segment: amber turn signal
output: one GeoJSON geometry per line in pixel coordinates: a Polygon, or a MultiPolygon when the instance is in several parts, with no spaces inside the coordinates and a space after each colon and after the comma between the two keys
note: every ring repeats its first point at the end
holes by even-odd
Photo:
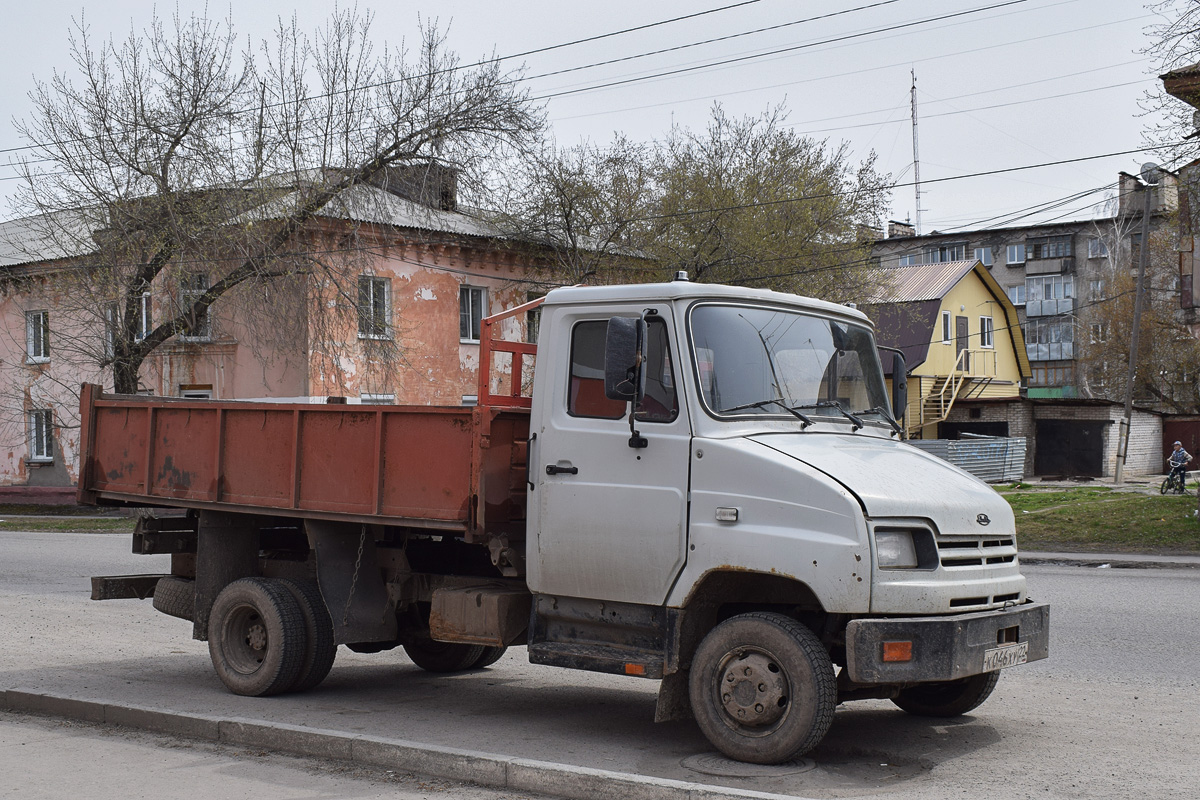
{"type": "Polygon", "coordinates": [[[912,641],[884,641],[882,659],[885,662],[908,662],[912,660],[912,641]]]}

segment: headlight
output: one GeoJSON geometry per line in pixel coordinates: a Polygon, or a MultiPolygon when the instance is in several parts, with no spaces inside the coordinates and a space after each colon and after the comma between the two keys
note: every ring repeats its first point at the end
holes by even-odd
{"type": "Polygon", "coordinates": [[[878,566],[885,569],[916,568],[919,562],[911,530],[892,530],[876,530],[875,535],[878,566]]]}

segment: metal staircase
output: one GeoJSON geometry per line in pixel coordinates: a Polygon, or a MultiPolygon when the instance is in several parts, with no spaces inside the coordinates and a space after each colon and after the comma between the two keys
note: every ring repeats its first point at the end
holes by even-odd
{"type": "Polygon", "coordinates": [[[956,400],[977,397],[996,379],[996,359],[994,350],[959,350],[954,367],[948,375],[936,377],[929,393],[920,398],[918,418],[908,423],[906,433],[909,438],[926,426],[936,424],[947,419],[956,400]]]}

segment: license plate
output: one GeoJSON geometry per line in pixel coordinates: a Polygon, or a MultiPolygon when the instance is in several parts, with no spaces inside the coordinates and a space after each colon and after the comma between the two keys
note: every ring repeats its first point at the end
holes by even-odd
{"type": "Polygon", "coordinates": [[[983,659],[983,671],[988,672],[1027,663],[1028,657],[1028,642],[1023,642],[986,650],[983,659]]]}

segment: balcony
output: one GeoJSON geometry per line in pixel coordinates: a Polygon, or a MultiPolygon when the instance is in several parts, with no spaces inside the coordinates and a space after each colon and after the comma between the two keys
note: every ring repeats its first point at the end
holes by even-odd
{"type": "Polygon", "coordinates": [[[1027,275],[1052,274],[1074,272],[1074,257],[1059,257],[1057,258],[1045,258],[1041,259],[1027,258],[1025,265],[1027,275]]]}
{"type": "Polygon", "coordinates": [[[1074,311],[1074,298],[1058,298],[1060,299],[1036,300],[1026,300],[1025,311],[1027,317],[1037,317],[1069,314],[1074,311]]]}
{"type": "Polygon", "coordinates": [[[1027,355],[1030,361],[1047,361],[1070,360],[1074,359],[1073,342],[1053,342],[1049,343],[1027,343],[1027,355]]]}

